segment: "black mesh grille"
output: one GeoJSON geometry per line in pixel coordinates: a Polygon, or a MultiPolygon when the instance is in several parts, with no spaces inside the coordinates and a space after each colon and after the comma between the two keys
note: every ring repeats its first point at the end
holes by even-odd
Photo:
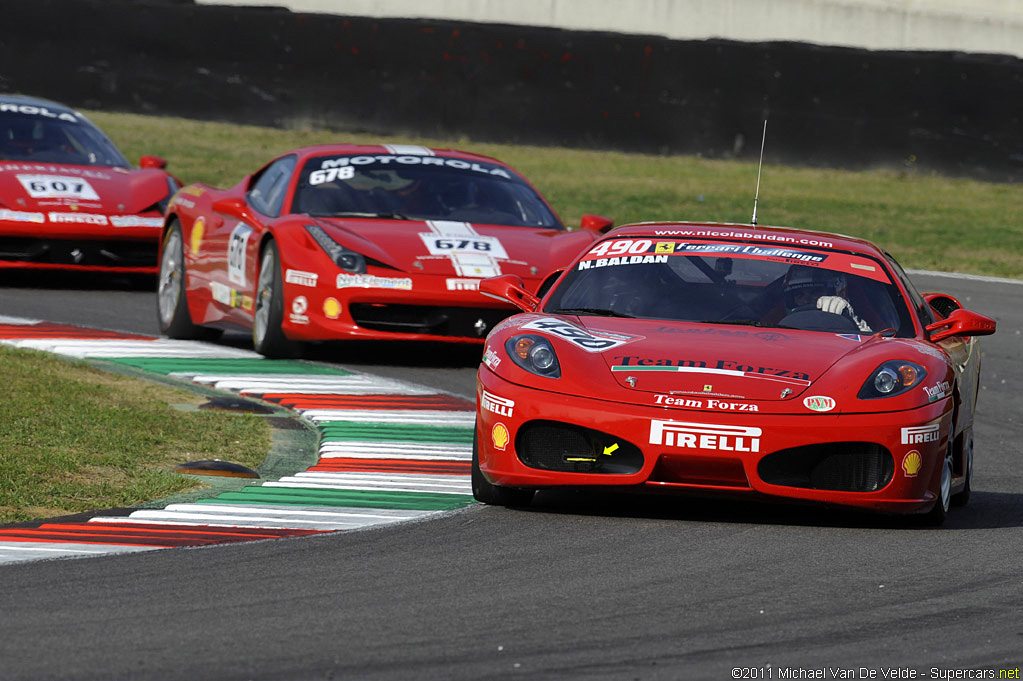
{"type": "Polygon", "coordinates": [[[353,303],[350,307],[351,315],[358,326],[374,330],[459,337],[482,338],[499,322],[515,312],[510,309],[423,306],[415,305],[353,303]]]}
{"type": "Polygon", "coordinates": [[[572,472],[627,474],[636,472],[643,467],[643,456],[639,449],[633,444],[608,434],[576,426],[546,421],[530,421],[519,429],[516,444],[516,450],[520,459],[526,466],[546,470],[572,472]]]}
{"type": "Polygon", "coordinates": [[[108,240],[104,241],[84,240],[43,239],[14,237],[0,237],[0,260],[67,265],[121,267],[155,267],[157,263],[157,241],[154,235],[154,240],[108,240]]]}
{"type": "Polygon", "coordinates": [[[894,468],[893,459],[887,449],[872,443],[845,442],[806,446],[779,451],[763,458],[758,467],[758,474],[767,483],[792,487],[838,491],[869,492],[881,489],[891,480],[894,468]]]}

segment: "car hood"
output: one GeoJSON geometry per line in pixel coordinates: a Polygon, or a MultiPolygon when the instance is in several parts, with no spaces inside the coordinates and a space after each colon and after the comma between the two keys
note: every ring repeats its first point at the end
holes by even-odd
{"type": "Polygon", "coordinates": [[[592,332],[603,331],[632,337],[619,345],[600,354],[618,386],[632,390],[670,394],[688,394],[765,401],[787,400],[798,397],[839,360],[861,347],[864,337],[792,330],[774,330],[707,324],[673,323],[611,319],[587,316],[575,318],[577,323],[592,332]]]}
{"type": "Polygon", "coordinates": [[[554,269],[565,264],[594,238],[588,233],[549,229],[436,221],[343,218],[339,219],[316,218],[342,245],[395,269],[415,274],[428,274],[478,279],[505,274],[514,274],[528,280],[540,279],[554,269]]]}
{"type": "Polygon", "coordinates": [[[102,214],[134,214],[147,211],[167,196],[169,191],[166,172],[155,169],[131,169],[6,161],[0,161],[0,204],[11,210],[47,212],[68,210],[102,214]]]}

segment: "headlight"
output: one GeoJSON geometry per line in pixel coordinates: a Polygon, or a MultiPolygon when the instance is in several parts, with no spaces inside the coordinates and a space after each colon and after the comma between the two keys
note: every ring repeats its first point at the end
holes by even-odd
{"type": "Polygon", "coordinates": [[[560,366],[553,348],[545,338],[535,335],[518,335],[512,337],[506,342],[505,347],[508,354],[517,365],[529,372],[544,377],[557,378],[561,375],[560,366]]]}
{"type": "Polygon", "coordinates": [[[345,248],[328,235],[326,231],[316,225],[306,225],[306,230],[317,243],[340,268],[350,273],[361,274],[366,272],[366,265],[365,256],[345,248]]]}
{"type": "Polygon", "coordinates": [[[886,362],[877,368],[871,375],[862,387],[858,394],[859,399],[871,399],[894,396],[905,392],[922,382],[926,374],[926,370],[921,366],[912,362],[895,360],[886,362]]]}

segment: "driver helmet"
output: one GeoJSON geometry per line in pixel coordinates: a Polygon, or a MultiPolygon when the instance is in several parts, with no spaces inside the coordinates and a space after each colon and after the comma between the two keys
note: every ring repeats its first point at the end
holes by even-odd
{"type": "Polygon", "coordinates": [[[840,295],[844,288],[844,279],[841,274],[827,270],[803,265],[793,265],[786,275],[784,286],[784,295],[786,308],[790,311],[803,306],[813,304],[822,296],[840,295]]]}

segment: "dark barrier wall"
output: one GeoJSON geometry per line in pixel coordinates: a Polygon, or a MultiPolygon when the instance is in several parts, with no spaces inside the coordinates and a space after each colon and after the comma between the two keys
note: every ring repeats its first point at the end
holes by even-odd
{"type": "Polygon", "coordinates": [[[278,125],[311,123],[340,129],[411,132],[427,135],[673,153],[755,157],[763,118],[770,118],[768,147],[771,160],[846,167],[911,164],[921,168],[1008,180],[1023,176],[1023,61],[1012,57],[950,53],[875,52],[789,43],[750,44],[721,41],[673,41],[657,37],[425,20],[382,20],[293,13],[283,10],[117,0],[4,0],[0,20],[0,89],[50,97],[76,106],[278,125]]]}

